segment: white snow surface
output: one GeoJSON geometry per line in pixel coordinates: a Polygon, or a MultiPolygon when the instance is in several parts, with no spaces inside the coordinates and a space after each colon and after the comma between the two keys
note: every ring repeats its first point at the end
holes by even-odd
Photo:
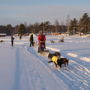
{"type": "MultiPolygon", "coordinates": [[[[48,50],[49,49],[51,51],[58,51],[61,53],[62,57],[65,57],[69,59],[69,64],[67,67],[63,67],[59,69],[56,69],[53,63],[48,63],[48,57],[46,56],[41,56],[41,55],[37,53],[37,43],[35,47],[29,47],[29,37],[27,36],[22,38],[20,41],[18,37],[15,37],[14,44],[13,48],[11,45],[10,38],[11,37],[0,37],[0,40],[2,40],[5,42],[0,42],[0,90],[90,90],[90,37],[69,36],[64,36],[65,40],[65,42],[58,42],[60,38],[60,36],[48,36],[50,35],[46,36],[47,40],[46,45],[48,50]],[[50,41],[54,39],[55,43],[51,43],[50,41]]],[[[35,37],[35,41],[36,39],[38,37],[35,37]]]]}

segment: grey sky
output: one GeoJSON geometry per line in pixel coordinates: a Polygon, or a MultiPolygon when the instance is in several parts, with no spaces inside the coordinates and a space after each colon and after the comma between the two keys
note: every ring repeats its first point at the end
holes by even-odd
{"type": "Polygon", "coordinates": [[[29,24],[30,23],[40,22],[49,20],[50,22],[55,23],[53,22],[57,19],[60,22],[65,22],[67,18],[68,14],[69,15],[71,19],[75,17],[75,18],[79,19],[83,14],[84,13],[88,13],[90,16],[90,7],[89,5],[90,1],[88,0],[0,0],[1,1],[0,4],[0,24],[9,24],[9,23],[13,25],[26,22],[29,24]]]}

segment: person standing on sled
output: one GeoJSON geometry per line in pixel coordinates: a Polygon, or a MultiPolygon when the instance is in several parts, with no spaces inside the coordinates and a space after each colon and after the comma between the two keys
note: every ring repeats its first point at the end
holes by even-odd
{"type": "Polygon", "coordinates": [[[43,51],[45,51],[43,50],[47,47],[46,46],[45,44],[46,38],[42,31],[40,31],[38,37],[38,43],[39,41],[38,45],[39,43],[38,52],[43,51]]]}

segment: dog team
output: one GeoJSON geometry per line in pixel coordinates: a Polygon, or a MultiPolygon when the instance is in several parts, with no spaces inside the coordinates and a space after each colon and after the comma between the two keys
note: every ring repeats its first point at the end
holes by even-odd
{"type": "Polygon", "coordinates": [[[49,61],[47,62],[49,63],[53,62],[54,63],[56,68],[59,66],[61,68],[63,64],[65,67],[68,65],[69,61],[69,59],[65,58],[61,58],[61,53],[60,52],[56,52],[54,53],[49,53],[48,56],[49,61]]]}

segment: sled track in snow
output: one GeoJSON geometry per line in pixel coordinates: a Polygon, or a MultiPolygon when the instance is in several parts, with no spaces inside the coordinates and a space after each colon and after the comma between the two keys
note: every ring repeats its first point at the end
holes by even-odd
{"type": "Polygon", "coordinates": [[[36,51],[32,48],[27,48],[27,50],[28,52],[33,54],[34,56],[38,58],[40,63],[43,64],[44,68],[47,68],[45,69],[49,71],[48,72],[52,75],[53,75],[54,79],[55,77],[57,81],[57,78],[59,81],[59,78],[63,80],[65,84],[66,82],[67,85],[71,85],[71,86],[73,90],[73,87],[77,88],[77,90],[79,90],[81,88],[85,88],[86,85],[89,85],[90,82],[88,80],[88,82],[84,79],[88,79],[84,77],[78,75],[78,73],[77,73],[79,69],[76,69],[78,68],[71,66],[73,65],[69,65],[66,69],[63,68],[59,70],[55,69],[53,69],[47,64],[47,60],[43,57],[41,57],[43,56],[39,57],[36,51]],[[81,82],[80,86],[82,87],[78,87],[78,83],[81,82]],[[68,81],[69,80],[73,83],[68,83],[68,81]]]}
{"type": "MultiPolygon", "coordinates": [[[[44,67],[49,73],[51,75],[57,80],[58,80],[57,82],[59,85],[59,79],[52,71],[48,66],[47,68],[47,65],[46,66],[44,62],[43,64],[43,59],[44,61],[46,60],[42,57],[39,57],[35,51],[32,49],[34,48],[30,49],[27,49],[28,51],[38,58],[39,58],[39,61],[36,62],[38,62],[44,66],[44,67]]],[[[47,64],[47,60],[46,63],[47,64]]]]}
{"type": "MultiPolygon", "coordinates": [[[[53,85],[53,82],[57,88],[57,90],[60,90],[60,89],[63,90],[63,87],[60,87],[60,84],[61,84],[61,86],[62,86],[63,83],[63,86],[67,87],[65,90],[70,90],[70,89],[68,89],[68,86],[59,78],[55,74],[55,73],[52,72],[52,70],[50,68],[47,67],[47,65],[43,63],[43,59],[45,61],[45,59],[43,57],[40,57],[40,56],[39,57],[37,53],[35,53],[35,51],[32,48],[29,49],[29,48],[26,47],[24,48],[23,48],[24,56],[26,56],[27,57],[31,55],[33,58],[32,60],[30,60],[26,58],[26,59],[23,59],[24,61],[23,61],[23,67],[24,67],[25,71],[24,73],[25,75],[24,76],[27,76],[28,79],[28,84],[30,84],[29,87],[28,87],[29,89],[28,90],[52,90],[54,88],[54,90],[55,90],[55,87],[54,86],[51,86],[51,85],[53,85]],[[42,76],[44,72],[46,74],[47,78],[46,80],[43,80],[44,76],[42,76]],[[35,87],[37,87],[37,84],[40,88],[42,88],[42,89],[36,89],[35,87]],[[47,81],[50,82],[52,81],[52,84],[50,84],[50,86],[48,84],[47,81]],[[40,71],[36,71],[40,69],[40,71]],[[50,79],[50,81],[48,81],[48,79],[50,79]],[[53,79],[55,82],[52,81],[53,79]],[[48,78],[48,75],[49,75],[49,78],[48,78]],[[38,68],[36,68],[38,66],[38,68]],[[30,67],[31,67],[31,70],[30,67]],[[35,59],[37,59],[35,60],[35,59]],[[32,62],[32,61],[34,61],[32,62]],[[34,64],[32,65],[32,64],[34,64]],[[35,65],[35,64],[37,64],[35,65]],[[44,70],[42,71],[42,70],[44,70]],[[40,73],[40,72],[42,72],[40,73]],[[49,72],[47,73],[47,72],[49,72]],[[33,76],[33,75],[35,75],[33,76]],[[51,79],[51,78],[53,78],[51,79]],[[32,86],[30,87],[30,86],[32,86]],[[52,88],[52,87],[54,87],[52,88]],[[28,61],[27,60],[28,60],[28,61]],[[29,65],[30,64],[30,65],[29,65]],[[39,66],[38,65],[39,65],[39,66]],[[35,67],[34,66],[35,66],[35,67]],[[33,68],[32,68],[33,67],[33,68]],[[42,69],[41,69],[42,68],[42,69]],[[25,72],[26,72],[26,73],[25,72]],[[41,74],[42,73],[42,74],[41,74]],[[36,80],[35,79],[36,79],[36,80]],[[47,80],[47,81],[46,81],[47,80]],[[38,82],[38,83],[37,83],[38,82]]],[[[46,78],[46,77],[45,77],[46,78]]]]}
{"type": "Polygon", "coordinates": [[[65,69],[63,68],[59,70],[54,70],[50,68],[47,64],[47,60],[46,60],[41,56],[42,57],[38,57],[38,55],[36,51],[32,48],[28,49],[30,48],[27,48],[28,51],[33,54],[38,58],[41,59],[39,61],[42,65],[43,63],[43,66],[47,69],[45,70],[49,70],[47,71],[52,75],[54,75],[54,78],[58,78],[56,77],[60,78],[60,76],[62,80],[66,79],[64,82],[69,85],[73,85],[71,86],[73,90],[73,86],[74,87],[76,88],[77,86],[77,90],[79,90],[81,88],[85,88],[86,85],[88,89],[89,88],[90,88],[88,84],[88,81],[90,84],[89,78],[90,80],[90,78],[86,77],[89,76],[90,76],[90,74],[87,68],[85,68],[82,64],[81,66],[78,62],[77,65],[76,63],[77,67],[75,65],[75,67],[71,65],[70,65],[65,69]],[[68,83],[68,81],[69,80],[73,83],[68,83]],[[78,85],[79,83],[81,87],[78,87],[78,85]],[[80,71],[81,73],[83,75],[80,75],[80,71]]]}
{"type": "Polygon", "coordinates": [[[19,54],[20,52],[18,47],[16,50],[16,67],[15,76],[15,80],[13,88],[13,90],[20,90],[20,55],[19,54]]]}

